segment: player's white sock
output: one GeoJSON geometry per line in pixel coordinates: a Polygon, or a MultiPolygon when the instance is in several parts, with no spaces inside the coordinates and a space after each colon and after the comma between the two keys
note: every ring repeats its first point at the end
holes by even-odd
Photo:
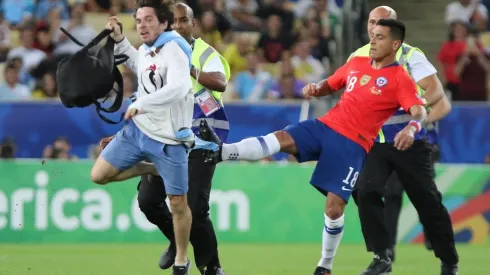
{"type": "Polygon", "coordinates": [[[236,160],[236,159],[252,161],[260,160],[264,158],[272,155],[280,151],[280,144],[276,136],[272,133],[265,136],[249,138],[243,140],[237,143],[229,144],[223,144],[222,151],[222,159],[225,160],[236,160]]]}
{"type": "Polygon", "coordinates": [[[330,270],[332,269],[333,262],[333,258],[340,243],[341,239],[343,235],[344,215],[335,220],[331,220],[326,214],[325,217],[325,226],[323,231],[322,246],[322,257],[317,265],[326,268],[330,270]]]}

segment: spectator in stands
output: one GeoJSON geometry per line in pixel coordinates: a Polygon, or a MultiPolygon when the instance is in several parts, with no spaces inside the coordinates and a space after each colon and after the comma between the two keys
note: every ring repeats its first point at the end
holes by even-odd
{"type": "Polygon", "coordinates": [[[291,63],[294,70],[294,74],[297,78],[305,83],[316,83],[320,81],[326,77],[326,71],[322,63],[311,55],[311,46],[308,40],[302,40],[297,43],[294,48],[294,54],[291,59],[291,63]]]}
{"type": "MultiPolygon", "coordinates": [[[[85,23],[85,12],[83,4],[79,3],[76,3],[71,6],[71,19],[62,23],[61,26],[63,27],[78,40],[82,43],[85,44],[89,43],[98,33],[89,25],[85,23]]],[[[57,44],[53,54],[58,55],[63,55],[72,54],[78,51],[81,47],[68,38],[65,34],[58,30],[54,38],[54,42],[57,44]]]]}
{"type": "Polygon", "coordinates": [[[466,23],[471,23],[475,25],[480,31],[484,31],[487,27],[488,17],[488,11],[486,7],[477,0],[458,0],[460,1],[455,1],[449,4],[446,9],[445,18],[446,23],[450,24],[454,21],[462,21],[466,23]]]}
{"type": "Polygon", "coordinates": [[[56,138],[52,145],[47,145],[45,148],[43,152],[43,158],[56,159],[74,159],[77,157],[70,153],[71,147],[70,143],[66,137],[60,137],[56,138]]]}
{"type": "Polygon", "coordinates": [[[246,57],[250,50],[250,37],[247,33],[242,33],[237,36],[234,43],[228,45],[223,54],[223,56],[228,62],[230,67],[231,73],[231,79],[233,79],[237,73],[247,70],[247,59],[246,57]]]}
{"type": "Polygon", "coordinates": [[[54,35],[58,32],[63,20],[62,21],[61,14],[61,9],[59,8],[54,8],[49,11],[47,20],[38,21],[38,23],[42,26],[49,26],[50,31],[51,35],[51,39],[54,40],[54,35]]]}
{"type": "Polygon", "coordinates": [[[34,11],[35,5],[33,0],[1,0],[1,9],[3,13],[5,19],[11,26],[16,27],[20,26],[24,22],[31,19],[34,11]]]}
{"type": "Polygon", "coordinates": [[[4,19],[3,15],[0,14],[0,62],[5,62],[7,58],[7,55],[11,47],[11,34],[9,26],[9,23],[5,20],[4,19]]]}
{"type": "Polygon", "coordinates": [[[303,24],[304,30],[301,35],[301,40],[306,40],[310,43],[311,51],[311,55],[323,63],[328,71],[331,65],[329,49],[328,40],[323,36],[321,23],[317,20],[303,20],[303,24]]]}
{"type": "Polygon", "coordinates": [[[452,100],[469,101],[488,101],[488,90],[487,86],[488,74],[490,70],[489,61],[487,56],[479,46],[477,41],[478,37],[475,33],[470,33],[467,38],[465,50],[459,57],[455,67],[455,74],[459,77],[460,81],[459,90],[457,94],[453,96],[452,100]]]}
{"type": "Polygon", "coordinates": [[[36,90],[32,93],[32,97],[36,99],[58,98],[59,96],[57,89],[56,83],[55,76],[52,72],[49,72],[45,73],[36,90]]]}
{"type": "Polygon", "coordinates": [[[272,15],[278,15],[283,23],[283,29],[288,30],[293,30],[294,16],[293,12],[289,10],[289,1],[285,0],[256,0],[259,4],[259,9],[257,15],[261,18],[267,18],[272,15]]]}
{"type": "Polygon", "coordinates": [[[9,62],[6,66],[4,70],[4,82],[0,86],[0,100],[14,100],[29,99],[31,97],[29,88],[25,85],[19,83],[19,73],[17,69],[13,63],[9,62]]]}
{"type": "Polygon", "coordinates": [[[7,137],[5,137],[0,144],[0,159],[11,159],[15,158],[16,154],[17,147],[13,138],[7,137]]]}
{"type": "Polygon", "coordinates": [[[259,31],[262,25],[262,21],[256,14],[258,10],[258,6],[255,0],[226,0],[226,8],[228,12],[228,17],[232,24],[232,29],[238,31],[259,31]]]}
{"type": "Polygon", "coordinates": [[[302,81],[296,78],[294,74],[294,69],[291,63],[287,61],[280,63],[280,75],[279,79],[272,84],[271,90],[268,95],[268,99],[302,99],[303,97],[302,89],[306,84],[302,81]]]}
{"type": "Polygon", "coordinates": [[[67,1],[61,0],[39,0],[37,4],[36,12],[36,16],[37,20],[43,21],[47,21],[48,20],[48,16],[49,14],[52,9],[59,9],[60,15],[63,20],[69,20],[70,14],[69,16],[67,4],[66,6],[67,1]]]}
{"type": "Polygon", "coordinates": [[[23,65],[23,61],[21,57],[15,57],[10,60],[10,61],[15,67],[18,71],[19,75],[19,83],[27,86],[30,90],[34,87],[35,83],[35,79],[30,73],[25,70],[23,65]]]}
{"type": "Polygon", "coordinates": [[[55,47],[49,27],[45,25],[41,25],[43,26],[38,27],[36,33],[36,38],[34,44],[34,48],[38,49],[42,51],[49,57],[53,52],[55,47]]]}
{"type": "Polygon", "coordinates": [[[258,101],[266,97],[270,87],[271,83],[271,75],[267,72],[263,71],[260,67],[258,54],[254,52],[250,52],[247,56],[247,60],[248,70],[238,73],[235,79],[234,84],[235,89],[234,98],[241,99],[247,101],[254,102],[258,101]]]}
{"type": "Polygon", "coordinates": [[[466,49],[466,44],[468,32],[468,26],[462,21],[454,21],[449,28],[449,39],[444,43],[439,51],[438,55],[438,59],[444,71],[445,78],[446,88],[451,94],[457,97],[459,86],[460,81],[458,77],[455,72],[455,68],[458,58],[463,54],[466,49]]]}
{"type": "Polygon", "coordinates": [[[232,31],[232,26],[230,20],[224,15],[223,6],[220,1],[212,0],[192,0],[186,2],[194,11],[195,18],[201,18],[203,13],[206,11],[212,11],[216,19],[216,26],[221,35],[222,40],[224,44],[230,44],[233,38],[232,31]]]}
{"type": "Polygon", "coordinates": [[[18,57],[22,58],[23,64],[23,69],[29,72],[38,66],[47,56],[43,51],[34,48],[34,41],[35,37],[33,27],[25,27],[20,31],[21,46],[15,48],[10,51],[8,55],[9,60],[13,58],[18,57]]]}
{"type": "Polygon", "coordinates": [[[258,43],[258,49],[262,62],[271,63],[276,63],[282,60],[288,59],[290,56],[290,49],[294,41],[294,39],[288,34],[282,31],[281,24],[281,18],[276,15],[271,15],[267,21],[267,32],[261,34],[258,43]]]}
{"type": "Polygon", "coordinates": [[[315,21],[320,23],[322,27],[322,36],[327,39],[331,37],[332,30],[339,21],[339,19],[331,14],[328,9],[328,5],[327,5],[326,1],[318,0],[314,1],[310,0],[301,0],[298,4],[300,7],[300,9],[304,9],[304,12],[300,13],[298,17],[304,18],[302,19],[307,22],[315,21]]]}
{"type": "Polygon", "coordinates": [[[123,90],[124,97],[128,98],[136,91],[137,87],[137,79],[135,75],[131,70],[127,69],[121,74],[123,74],[123,78],[124,92],[123,90]]]}
{"type": "Polygon", "coordinates": [[[214,48],[221,53],[222,47],[222,39],[221,34],[217,28],[217,23],[214,11],[207,11],[202,14],[200,22],[200,29],[201,31],[200,36],[203,40],[214,48]]]}

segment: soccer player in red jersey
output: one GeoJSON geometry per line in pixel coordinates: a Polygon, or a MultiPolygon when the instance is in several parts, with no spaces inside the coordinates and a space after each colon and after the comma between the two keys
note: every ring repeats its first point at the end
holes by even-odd
{"type": "Polygon", "coordinates": [[[318,161],[310,182],[315,188],[327,197],[325,208],[325,226],[323,230],[322,256],[313,275],[324,275],[331,274],[332,262],[343,233],[344,217],[344,210],[353,189],[367,153],[371,148],[382,125],[401,107],[413,116],[413,121],[397,134],[394,145],[400,150],[405,150],[411,146],[416,132],[421,130],[420,125],[427,116],[422,99],[417,96],[416,85],[404,68],[396,62],[396,54],[405,37],[405,27],[402,22],[392,19],[378,20],[371,42],[370,57],[354,57],[327,79],[317,84],[308,84],[303,90],[305,98],[326,96],[345,87],[345,90],[338,104],[321,118],[305,121],[291,125],[282,130],[260,137],[248,138],[234,144],[222,144],[205,121],[201,121],[201,138],[219,144],[219,150],[209,156],[208,161],[215,162],[226,160],[259,160],[279,152],[284,152],[295,156],[299,162],[318,161]]]}

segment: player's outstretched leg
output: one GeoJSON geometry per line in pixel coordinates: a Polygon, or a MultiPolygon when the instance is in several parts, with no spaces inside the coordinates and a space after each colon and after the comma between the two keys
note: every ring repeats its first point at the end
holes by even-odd
{"type": "Polygon", "coordinates": [[[313,274],[316,275],[330,275],[333,265],[333,260],[343,235],[344,221],[344,210],[346,203],[341,197],[333,193],[328,193],[325,211],[325,224],[323,229],[322,242],[322,255],[313,274]]]}
{"type": "Polygon", "coordinates": [[[205,162],[212,163],[218,163],[224,160],[238,160],[257,161],[277,153],[281,151],[289,154],[296,155],[297,151],[293,138],[285,131],[280,131],[259,137],[248,138],[236,143],[230,144],[226,144],[222,143],[212,129],[205,120],[201,120],[200,127],[200,136],[202,140],[218,144],[219,146],[219,150],[207,152],[205,162]]]}

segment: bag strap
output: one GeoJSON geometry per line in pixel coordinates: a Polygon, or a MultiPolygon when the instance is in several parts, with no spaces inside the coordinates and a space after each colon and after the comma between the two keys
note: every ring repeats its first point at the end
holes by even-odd
{"type": "Polygon", "coordinates": [[[99,117],[105,122],[111,124],[118,124],[122,121],[125,114],[126,113],[122,113],[118,121],[114,121],[107,118],[101,114],[102,109],[99,109],[100,103],[98,107],[96,104],[96,111],[99,117]]]}
{"type": "MultiPolygon", "coordinates": [[[[89,44],[85,45],[78,40],[65,29],[62,27],[60,27],[60,30],[71,40],[76,44],[84,48],[80,49],[83,51],[87,51],[91,48],[98,44],[113,32],[113,30],[107,29],[105,29],[98,34],[89,44]]],[[[121,32],[123,31],[123,27],[121,23],[117,23],[120,27],[121,28],[121,32]]]]}

